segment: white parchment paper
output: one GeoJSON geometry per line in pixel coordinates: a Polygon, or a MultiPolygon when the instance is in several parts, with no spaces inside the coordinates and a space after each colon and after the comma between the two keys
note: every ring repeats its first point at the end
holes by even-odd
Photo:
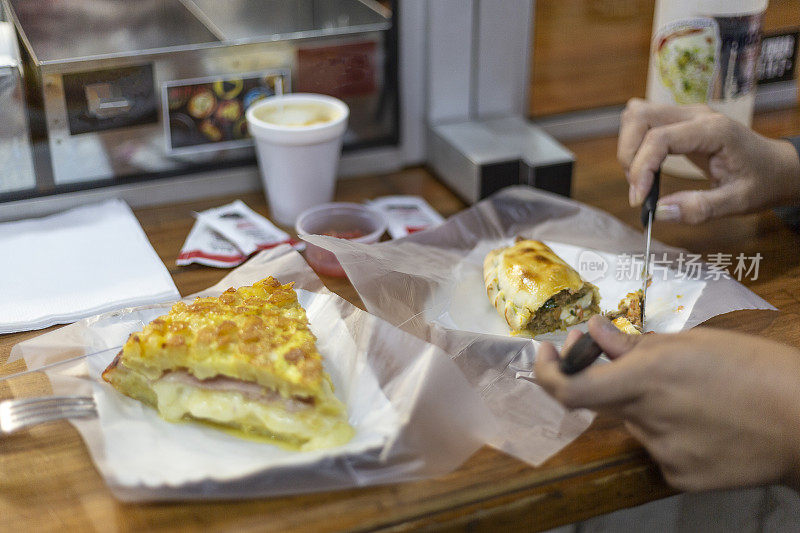
{"type": "MultiPolygon", "coordinates": [[[[505,321],[488,301],[483,276],[483,260],[489,251],[513,244],[513,239],[482,240],[454,266],[450,282],[439,286],[431,298],[432,306],[426,307],[424,315],[427,320],[447,329],[502,336],[508,336],[509,328],[505,321]]],[[[665,270],[653,273],[654,282],[648,290],[646,312],[647,331],[674,332],[682,330],[706,284],[705,280],[685,279],[674,270],[665,270]]],[[[618,302],[629,293],[641,289],[641,282],[638,276],[642,269],[642,261],[632,261],[633,267],[629,269],[625,256],[562,243],[543,240],[552,250],[574,268],[579,268],[580,259],[588,257],[605,266],[605,274],[592,281],[600,291],[602,311],[617,310],[618,302]],[[630,271],[635,271],[637,278],[625,276],[630,271]]],[[[566,331],[536,336],[537,341],[546,340],[560,346],[566,338],[566,331]]],[[[576,326],[580,330],[587,330],[584,323],[576,326]]]]}
{"type": "Polygon", "coordinates": [[[46,370],[56,394],[91,394],[97,400],[99,419],[72,421],[84,439],[97,467],[118,498],[128,501],[175,499],[252,497],[334,489],[392,482],[443,474],[457,467],[497,431],[492,414],[444,351],[358,309],[327,290],[299,255],[286,245],[257,255],[201,295],[218,295],[229,287],[248,285],[271,274],[282,282],[295,281],[299,299],[305,309],[339,398],[345,402],[356,436],[348,443],[335,449],[309,452],[292,452],[267,444],[239,439],[217,430],[194,423],[174,424],[162,420],[155,411],[115,391],[99,377],[128,335],[169,310],[169,306],[130,308],[87,319],[14,346],[10,360],[22,357],[30,370],[78,357],[46,370]]]}
{"type": "MultiPolygon", "coordinates": [[[[305,240],[334,252],[370,312],[449,352],[471,383],[476,387],[494,414],[501,428],[492,445],[536,466],[568,444],[589,426],[594,414],[586,410],[566,411],[537,385],[516,378],[530,373],[540,339],[562,344],[566,333],[548,334],[534,340],[509,336],[507,327],[486,296],[481,266],[487,251],[509,243],[517,236],[547,241],[574,268],[581,253],[593,254],[607,263],[606,277],[592,281],[600,287],[603,310],[615,309],[625,293],[641,288],[641,281],[617,279],[617,268],[622,254],[643,254],[643,234],[619,222],[612,215],[568,199],[523,186],[508,188],[448,219],[443,225],[397,240],[368,245],[322,236],[308,236],[305,240]]],[[[713,279],[704,268],[699,279],[681,279],[672,271],[654,273],[654,282],[648,291],[647,330],[669,332],[690,328],[713,316],[738,309],[771,309],[775,308],[731,278],[713,279]]],[[[653,242],[653,252],[673,262],[680,250],[653,242]]]]}

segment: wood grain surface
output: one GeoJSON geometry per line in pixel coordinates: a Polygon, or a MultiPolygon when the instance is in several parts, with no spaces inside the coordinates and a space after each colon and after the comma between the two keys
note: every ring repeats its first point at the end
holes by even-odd
{"type": "MultiPolygon", "coordinates": [[[[536,531],[671,495],[649,457],[617,420],[599,416],[589,430],[538,469],[489,448],[483,448],[456,471],[437,479],[352,490],[238,502],[194,502],[136,505],[116,502],[92,464],[78,433],[66,421],[50,424],[0,440],[0,531],[130,531],[134,530],[227,531],[415,531],[419,530],[536,531]]],[[[800,236],[789,230],[770,212],[692,227],[655,225],[654,237],[697,253],[761,253],[764,257],[758,280],[746,280],[747,285],[781,311],[737,312],[713,318],[708,324],[757,334],[800,346],[800,236]]],[[[191,212],[223,204],[234,198],[227,197],[139,210],[135,212],[155,249],[168,268],[183,296],[215,284],[227,271],[200,266],[178,267],[173,263],[192,223],[191,212]]],[[[627,206],[627,187],[615,159],[615,137],[570,142],[568,146],[577,156],[573,193],[578,200],[600,207],[634,226],[639,214],[627,206]]],[[[340,181],[336,198],[354,201],[389,194],[420,194],[447,217],[465,206],[424,169],[414,168],[393,174],[340,181]]],[[[800,113],[794,110],[758,115],[755,127],[773,136],[800,133],[800,113]]],[[[48,394],[49,386],[40,374],[0,382],[0,398],[48,394]]],[[[5,363],[12,345],[42,333],[38,331],[0,336],[0,363],[5,363]]],[[[346,280],[324,278],[328,287],[359,306],[360,301],[346,280]]],[[[267,213],[263,195],[257,192],[240,197],[258,212],[267,213]]],[[[663,179],[664,192],[703,183],[663,179]]],[[[21,362],[0,366],[0,376],[23,370],[21,362]]]]}

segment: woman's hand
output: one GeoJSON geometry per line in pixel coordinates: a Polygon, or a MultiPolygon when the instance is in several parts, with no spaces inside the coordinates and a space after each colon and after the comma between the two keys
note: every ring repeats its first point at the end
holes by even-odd
{"type": "Polygon", "coordinates": [[[613,360],[610,364],[595,365],[573,376],[562,374],[558,367],[558,354],[552,344],[544,343],[538,352],[534,370],[538,384],[569,408],[586,407],[622,418],[633,436],[641,442],[660,466],[664,476],[671,485],[684,490],[700,490],[783,482],[799,487],[800,473],[800,351],[785,345],[752,336],[701,327],[684,333],[629,336],[621,333],[606,319],[594,316],[589,323],[590,334],[613,360]]]}
{"type": "Polygon", "coordinates": [[[800,160],[796,151],[789,141],[769,139],[704,105],[676,106],[649,103],[639,99],[631,99],[622,114],[618,145],[618,158],[624,169],[630,186],[630,204],[635,207],[642,203],[652,183],[654,174],[668,154],[684,154],[707,174],[713,188],[705,191],[683,191],[663,197],[658,203],[655,215],[657,220],[678,221],[694,224],[722,216],[746,213],[800,199],[800,160]]]}

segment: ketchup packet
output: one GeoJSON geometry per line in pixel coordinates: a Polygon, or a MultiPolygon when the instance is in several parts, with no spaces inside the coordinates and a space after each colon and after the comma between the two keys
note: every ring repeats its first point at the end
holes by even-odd
{"type": "Polygon", "coordinates": [[[238,200],[230,204],[196,213],[197,219],[176,261],[179,266],[196,263],[225,268],[230,268],[241,264],[254,252],[274,247],[283,244],[290,244],[297,249],[304,247],[304,243],[291,238],[288,234],[254,211],[241,201],[238,200]]]}
{"type": "Polygon", "coordinates": [[[437,226],[444,221],[443,217],[437,212],[421,197],[409,195],[397,195],[378,198],[367,202],[370,207],[380,212],[387,222],[389,232],[392,238],[399,238],[432,227],[437,226]]]}
{"type": "Polygon", "coordinates": [[[222,268],[231,268],[237,266],[246,260],[247,256],[237,249],[235,245],[226,239],[220,234],[198,220],[193,226],[176,261],[177,265],[181,266],[196,263],[222,268]]]}

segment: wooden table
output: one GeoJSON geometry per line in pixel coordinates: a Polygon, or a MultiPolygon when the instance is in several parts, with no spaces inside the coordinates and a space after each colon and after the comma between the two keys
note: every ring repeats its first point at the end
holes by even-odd
{"type": "MultiPolygon", "coordinates": [[[[249,501],[128,505],[116,502],[97,473],[77,432],[66,421],[44,426],[0,440],[0,530],[168,530],[348,531],[438,529],[481,531],[545,529],[670,495],[654,464],[618,421],[599,416],[587,432],[537,469],[485,446],[456,471],[438,479],[361,489],[249,501]]],[[[744,283],[783,312],[738,312],[711,320],[718,326],[760,334],[800,346],[800,332],[795,325],[800,311],[800,236],[790,231],[770,212],[690,228],[660,224],[654,230],[656,239],[703,254],[712,252],[762,254],[760,276],[744,283]]],[[[199,266],[177,267],[173,262],[192,224],[191,212],[226,203],[234,198],[215,198],[202,201],[139,210],[135,213],[182,294],[195,292],[216,283],[227,271],[199,266]]],[[[627,206],[627,187],[614,157],[616,138],[610,137],[568,143],[577,156],[574,198],[601,207],[633,226],[639,215],[627,206]]],[[[396,173],[341,181],[337,193],[337,199],[355,201],[388,194],[421,194],[444,215],[451,215],[465,206],[421,167],[396,173]]],[[[800,133],[800,112],[782,111],[757,116],[756,128],[773,136],[800,133]]],[[[35,374],[0,383],[0,398],[47,394],[50,386],[42,376],[35,374]]],[[[13,345],[41,331],[0,336],[0,364],[5,362],[13,345]]],[[[357,295],[347,282],[326,277],[327,286],[359,306],[357,295]]],[[[266,214],[266,206],[261,193],[240,196],[253,208],[266,214]]],[[[24,364],[3,365],[0,376],[24,370],[24,364]]],[[[686,183],[664,178],[663,191],[675,190],[686,183]]]]}

